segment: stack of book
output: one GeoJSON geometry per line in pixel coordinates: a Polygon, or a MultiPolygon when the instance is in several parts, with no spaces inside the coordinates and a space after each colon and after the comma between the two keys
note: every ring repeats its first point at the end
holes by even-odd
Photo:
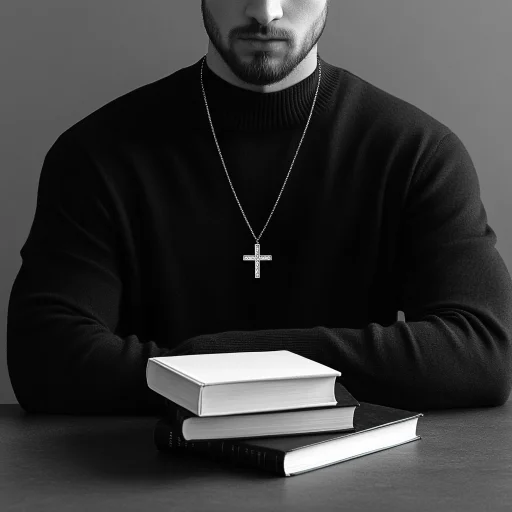
{"type": "Polygon", "coordinates": [[[165,398],[166,412],[157,422],[154,429],[154,444],[160,452],[185,451],[204,454],[236,464],[258,467],[284,476],[295,475],[410,442],[420,438],[416,433],[417,421],[422,414],[357,401],[339,382],[340,372],[321,364],[288,351],[266,351],[148,358],[146,371],[147,385],[165,398]]]}

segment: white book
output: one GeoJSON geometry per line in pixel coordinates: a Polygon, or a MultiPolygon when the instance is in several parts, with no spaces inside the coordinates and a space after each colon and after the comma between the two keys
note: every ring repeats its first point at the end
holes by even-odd
{"type": "Polygon", "coordinates": [[[146,370],[147,383],[149,388],[198,416],[218,416],[317,407],[333,406],[337,403],[334,391],[335,379],[342,373],[329,367],[286,350],[279,351],[245,352],[156,357],[148,359],[146,370]]]}

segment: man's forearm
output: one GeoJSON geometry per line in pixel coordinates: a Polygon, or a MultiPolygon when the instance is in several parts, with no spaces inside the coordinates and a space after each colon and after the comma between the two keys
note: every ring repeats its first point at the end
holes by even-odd
{"type": "Polygon", "coordinates": [[[455,310],[431,315],[418,322],[398,322],[386,327],[372,322],[364,329],[330,328],[319,326],[308,329],[286,329],[251,331],[232,331],[192,338],[176,349],[172,354],[185,354],[240,351],[289,350],[332,367],[342,372],[341,380],[354,396],[359,400],[412,409],[487,406],[501,405],[508,398],[512,384],[510,333],[489,318],[487,323],[466,311],[455,310]]]}

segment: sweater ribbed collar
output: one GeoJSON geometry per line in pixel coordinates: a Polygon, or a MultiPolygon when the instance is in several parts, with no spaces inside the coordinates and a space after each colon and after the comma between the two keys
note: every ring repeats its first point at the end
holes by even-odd
{"type": "MultiPolygon", "coordinates": [[[[265,131],[292,128],[305,125],[309,116],[318,82],[319,72],[318,64],[313,73],[301,81],[285,89],[269,93],[264,93],[253,91],[236,86],[226,81],[210,69],[205,60],[203,68],[203,81],[207,100],[214,126],[226,130],[249,131],[265,131]]],[[[339,88],[343,70],[326,62],[319,57],[322,67],[322,78],[312,118],[326,115],[334,103],[337,89],[339,88]]],[[[200,91],[200,71],[202,58],[191,69],[197,77],[200,91]]],[[[201,93],[201,100],[204,109],[204,101],[201,93]]]]}

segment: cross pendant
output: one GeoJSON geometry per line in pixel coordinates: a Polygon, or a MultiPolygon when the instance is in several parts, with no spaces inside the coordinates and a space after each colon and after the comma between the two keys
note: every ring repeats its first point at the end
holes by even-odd
{"type": "Polygon", "coordinates": [[[272,261],[272,255],[260,255],[260,244],[256,242],[255,247],[255,255],[243,255],[243,261],[254,261],[255,265],[255,278],[260,278],[260,261],[272,261]]]}

